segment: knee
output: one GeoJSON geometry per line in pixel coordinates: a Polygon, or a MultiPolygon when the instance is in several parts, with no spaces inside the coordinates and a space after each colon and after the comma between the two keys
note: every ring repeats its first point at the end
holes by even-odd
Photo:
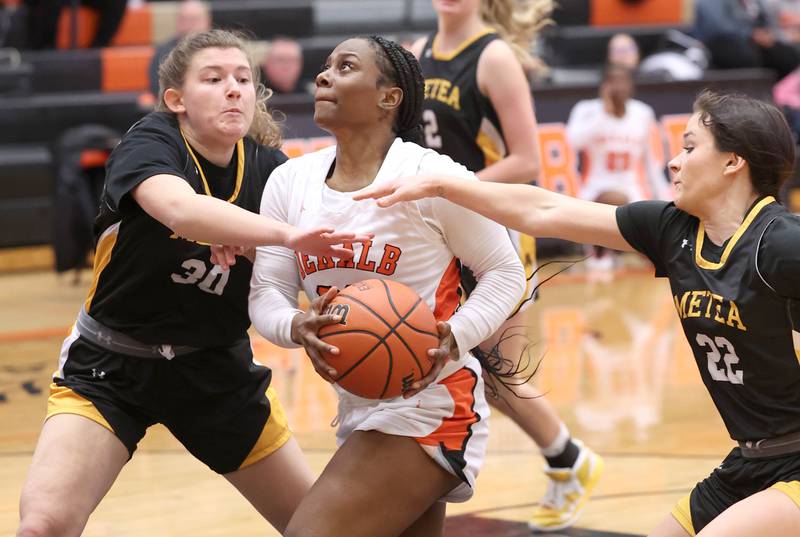
{"type": "Polygon", "coordinates": [[[283,537],[328,537],[328,535],[333,535],[333,533],[322,531],[318,528],[311,527],[307,524],[304,524],[293,519],[283,533],[283,537]]]}
{"type": "Polygon", "coordinates": [[[71,534],[69,531],[68,524],[64,523],[60,523],[54,518],[39,514],[32,514],[21,517],[22,518],[15,537],[54,537],[71,534]]]}
{"type": "Polygon", "coordinates": [[[56,527],[52,520],[45,517],[35,516],[27,516],[22,518],[17,529],[17,537],[49,537],[54,535],[58,535],[56,527]]]}

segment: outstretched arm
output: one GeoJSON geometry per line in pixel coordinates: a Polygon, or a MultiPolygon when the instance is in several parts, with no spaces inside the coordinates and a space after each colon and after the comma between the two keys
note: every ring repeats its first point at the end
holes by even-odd
{"type": "Polygon", "coordinates": [[[619,250],[634,251],[623,237],[616,221],[616,207],[582,200],[559,194],[535,186],[468,181],[457,177],[437,175],[419,175],[368,187],[353,195],[356,200],[375,198],[380,206],[387,207],[396,203],[431,197],[441,197],[478,213],[505,226],[533,236],[558,238],[579,243],[595,244],[619,250]]]}
{"type": "Polygon", "coordinates": [[[133,189],[132,196],[144,211],[183,238],[215,244],[225,244],[246,247],[269,245],[279,245],[317,255],[331,255],[342,258],[352,257],[352,251],[340,246],[343,241],[354,242],[367,239],[351,233],[337,233],[331,228],[322,228],[314,230],[301,230],[291,225],[258,215],[216,198],[197,194],[186,181],[176,176],[164,174],[148,178],[133,189]]]}

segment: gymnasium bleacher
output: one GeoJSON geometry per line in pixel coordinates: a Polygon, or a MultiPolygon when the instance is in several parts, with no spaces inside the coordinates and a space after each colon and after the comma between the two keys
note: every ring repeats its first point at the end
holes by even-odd
{"type": "MultiPolygon", "coordinates": [[[[172,36],[179,2],[151,1],[130,7],[110,48],[87,49],[97,17],[89,8],[80,8],[75,15],[66,7],[60,17],[56,50],[29,51],[4,48],[0,52],[0,248],[46,245],[52,241],[55,174],[54,146],[66,130],[85,123],[103,125],[121,133],[149,110],[147,68],[156,45],[172,36]],[[79,23],[73,32],[71,21],[79,23]]],[[[554,14],[556,24],[546,31],[541,51],[551,70],[551,77],[533,85],[538,121],[544,124],[563,122],[575,101],[595,96],[599,70],[609,37],[622,29],[633,35],[645,56],[664,47],[666,32],[690,28],[691,0],[644,0],[635,4],[621,0],[571,0],[562,4],[554,14]]],[[[277,34],[297,37],[304,48],[304,79],[311,79],[330,50],[349,34],[377,33],[397,37],[420,35],[435,29],[435,16],[429,0],[227,0],[210,2],[214,26],[246,29],[262,42],[277,34]]],[[[708,72],[703,80],[665,83],[661,80],[645,79],[637,86],[638,97],[652,105],[659,116],[688,113],[695,93],[707,84],[731,87],[767,98],[775,77],[767,70],[708,72]]],[[[304,139],[323,135],[312,122],[313,100],[310,95],[275,95],[272,105],[286,114],[287,137],[304,139]]]]}

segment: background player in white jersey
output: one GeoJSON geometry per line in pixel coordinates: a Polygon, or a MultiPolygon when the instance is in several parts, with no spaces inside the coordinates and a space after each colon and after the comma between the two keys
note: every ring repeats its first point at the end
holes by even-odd
{"type": "Polygon", "coordinates": [[[350,227],[374,234],[374,240],[355,247],[355,258],[351,262],[311,256],[301,250],[270,247],[258,250],[252,282],[250,313],[255,327],[270,340],[284,347],[304,346],[316,369],[326,380],[335,381],[337,373],[320,358],[323,350],[337,352],[316,337],[320,326],[340,321],[322,311],[339,288],[369,278],[389,278],[408,285],[424,298],[440,322],[441,348],[430,351],[437,360],[432,372],[400,397],[383,401],[362,399],[339,388],[338,433],[340,447],[294,515],[284,536],[434,537],[442,534],[446,501],[465,501],[470,497],[486,446],[489,407],[485,402],[481,366],[468,351],[496,330],[522,297],[525,273],[504,228],[441,199],[409,204],[385,212],[373,202],[353,202],[350,192],[414,173],[440,171],[461,176],[464,181],[475,181],[474,175],[450,159],[409,141],[419,139],[423,81],[415,57],[397,44],[378,37],[348,39],[336,47],[316,80],[315,122],[335,136],[338,145],[287,162],[272,174],[262,201],[262,213],[286,222],[299,224],[347,222],[350,227]],[[459,258],[472,265],[479,282],[469,299],[459,308],[459,258]],[[313,300],[307,312],[297,310],[297,293],[302,289],[313,300]]]}
{"type": "MultiPolygon", "coordinates": [[[[525,75],[542,64],[530,54],[533,39],[553,8],[552,0],[537,0],[523,4],[514,0],[432,0],[439,20],[437,32],[418,41],[414,47],[425,77],[425,99],[423,103],[425,145],[464,165],[484,181],[532,183],[538,179],[539,169],[537,130],[530,87],[525,75]]],[[[530,522],[535,529],[548,530],[564,529],[575,522],[601,472],[602,460],[578,441],[573,440],[564,424],[545,398],[530,384],[515,383],[513,393],[505,384],[489,381],[487,385],[490,403],[513,420],[535,441],[546,461],[545,473],[548,477],[548,487],[544,497],[534,509],[530,522]]],[[[524,308],[510,319],[480,347],[487,354],[498,353],[514,361],[527,353],[526,315],[524,308]]],[[[533,238],[511,231],[528,274],[535,270],[535,243],[533,238]]],[[[465,262],[461,284],[468,295],[475,282],[465,262]]]]}
{"type": "Polygon", "coordinates": [[[623,66],[611,64],[605,68],[599,91],[599,98],[580,101],[572,108],[567,124],[567,137],[571,147],[581,154],[583,178],[580,197],[587,200],[618,205],[633,201],[667,197],[668,185],[664,172],[664,164],[654,155],[651,143],[651,136],[656,124],[654,111],[649,105],[632,98],[634,86],[631,71],[623,66]]]}
{"type": "MultiPolygon", "coordinates": [[[[668,185],[664,172],[664,164],[655,156],[651,143],[651,136],[656,126],[654,110],[648,105],[632,97],[634,88],[632,70],[622,65],[609,63],[604,70],[598,98],[580,101],[572,109],[567,124],[567,139],[575,151],[579,153],[583,178],[579,194],[582,199],[619,206],[629,202],[647,199],[669,199],[668,185]]],[[[609,271],[613,268],[613,257],[603,247],[594,246],[592,255],[587,262],[591,269],[609,271]]]]}
{"type": "Polygon", "coordinates": [[[383,197],[382,206],[438,195],[521,231],[643,253],[654,263],[656,276],[668,278],[681,324],[703,380],[733,440],[738,443],[720,465],[685,497],[649,536],[654,537],[784,537],[797,534],[800,525],[800,343],[800,219],[775,201],[782,185],[792,173],[795,162],[795,141],[781,112],[771,105],[743,95],[719,95],[705,91],[699,96],[683,136],[684,149],[669,162],[675,188],[675,202],[641,201],[618,207],[584,201],[529,186],[462,182],[456,178],[424,176],[371,187],[355,197],[383,197]]]}

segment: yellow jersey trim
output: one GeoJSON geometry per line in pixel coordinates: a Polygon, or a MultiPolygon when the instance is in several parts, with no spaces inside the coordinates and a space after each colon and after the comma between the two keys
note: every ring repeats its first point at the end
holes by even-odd
{"type": "MultiPolygon", "coordinates": [[[[236,145],[237,157],[237,171],[235,187],[233,193],[227,202],[231,203],[238,197],[243,180],[244,172],[244,145],[243,139],[238,141],[236,145]]],[[[187,149],[197,168],[203,184],[205,194],[213,197],[212,193],[203,170],[196,156],[182,130],[181,133],[187,149]]]]}
{"type": "Polygon", "coordinates": [[[431,49],[432,55],[435,60],[442,61],[449,61],[453,59],[461,53],[466,48],[480,38],[488,34],[495,33],[495,31],[491,28],[487,28],[462,42],[456,49],[451,52],[446,54],[437,51],[438,33],[434,38],[431,49]]]}
{"type": "Polygon", "coordinates": [[[697,235],[695,254],[695,259],[697,266],[705,269],[716,270],[723,267],[736,243],[759,213],[766,205],[775,202],[775,198],[771,196],[767,196],[755,205],[746,216],[742,223],[729,241],[723,252],[719,262],[712,262],[703,258],[701,253],[705,235],[705,228],[703,222],[699,223],[697,235]]]}
{"type": "Polygon", "coordinates": [[[109,263],[111,259],[112,252],[118,236],[120,223],[118,222],[107,229],[100,237],[95,253],[93,267],[93,277],[92,282],[84,307],[88,313],[90,310],[91,304],[97,288],[101,274],[109,263]]]}

